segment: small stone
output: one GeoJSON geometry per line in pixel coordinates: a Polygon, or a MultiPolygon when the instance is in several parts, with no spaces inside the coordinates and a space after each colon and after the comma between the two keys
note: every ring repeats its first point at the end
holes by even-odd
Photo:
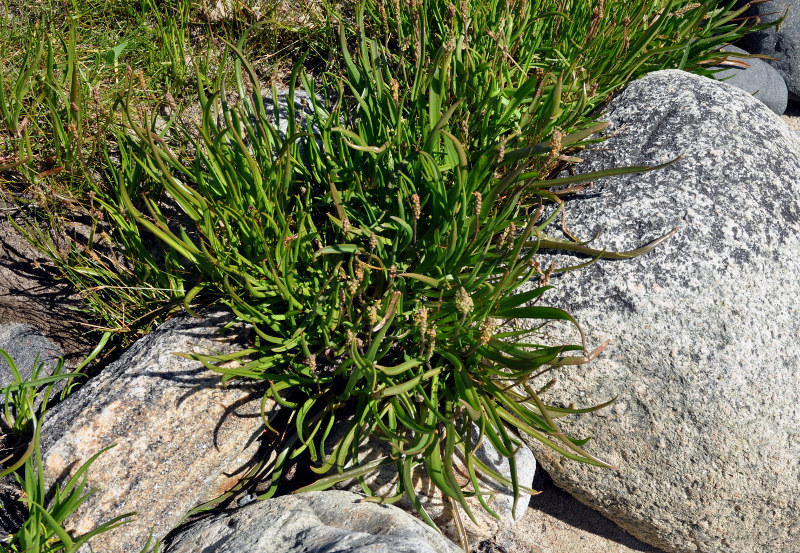
{"type": "Polygon", "coordinates": [[[786,15],[779,29],[774,26],[763,30],[747,34],[738,44],[750,53],[769,56],[776,59],[764,60],[770,65],[775,68],[783,78],[787,86],[790,99],[800,99],[800,0],[772,0],[764,2],[754,2],[746,0],[737,0],[737,8],[750,5],[743,15],[749,17],[758,17],[761,23],[771,23],[786,15]]]}
{"type": "Polygon", "coordinates": [[[165,553],[432,553],[460,553],[460,549],[432,528],[395,506],[362,501],[363,497],[349,492],[332,490],[284,496],[254,503],[240,508],[223,512],[183,527],[166,541],[165,553]]]}
{"type": "MultiPolygon", "coordinates": [[[[34,365],[42,364],[42,369],[39,378],[52,374],[58,363],[61,352],[58,346],[32,326],[25,324],[7,324],[0,326],[0,348],[8,353],[24,380],[30,380],[33,375],[34,365]]],[[[12,372],[5,359],[0,356],[0,388],[13,384],[15,380],[12,372]]]]}
{"type": "MultiPolygon", "coordinates": [[[[777,70],[763,60],[756,58],[737,58],[732,58],[737,65],[726,64],[724,70],[714,74],[714,78],[718,80],[734,86],[751,94],[770,108],[774,113],[781,115],[786,111],[788,100],[788,92],[786,84],[777,70]],[[741,63],[747,64],[748,67],[740,67],[741,63]]],[[[722,48],[722,51],[747,55],[748,52],[735,46],[730,45],[722,48]]]]}

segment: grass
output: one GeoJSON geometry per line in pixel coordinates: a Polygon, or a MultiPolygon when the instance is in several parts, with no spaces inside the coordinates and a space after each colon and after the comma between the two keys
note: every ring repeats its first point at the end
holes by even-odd
{"type": "Polygon", "coordinates": [[[0,46],[10,61],[2,74],[5,173],[20,198],[31,198],[40,209],[20,227],[82,292],[98,326],[128,342],[175,313],[223,303],[256,330],[252,347],[231,355],[198,358],[225,379],[254,378],[270,382],[266,396],[292,412],[269,470],[273,484],[261,499],[274,495],[285,462],[304,454],[321,479],[304,489],[322,489],[356,477],[370,496],[363,477],[380,466],[397,467],[397,494],[381,502],[407,497],[422,517],[430,522],[412,484],[422,472],[451,500],[454,511],[471,517],[470,496],[492,512],[479,486],[478,474],[489,475],[520,493],[513,458],[524,433],[577,461],[608,466],[584,447],[589,439],[565,434],[557,420],[603,407],[565,408],[545,403],[551,367],[589,363],[603,349],[585,344],[541,344],[537,330],[551,319],[578,323],[566,312],[545,305],[550,271],[539,266],[540,251],[561,248],[597,258],[629,258],[652,250],[665,237],[630,252],[595,251],[579,241],[558,241],[547,235],[548,226],[563,215],[567,198],[592,179],[658,168],[623,167],[577,176],[565,176],[583,149],[601,140],[600,107],[627,82],[656,69],[679,68],[705,74],[724,57],[715,51],[747,31],[739,12],[715,2],[577,2],[548,0],[368,1],[355,5],[313,4],[286,20],[280,6],[268,12],[256,4],[241,4],[232,18],[218,23],[186,1],[102,5],[77,1],[50,5],[22,23],[2,27],[0,46]],[[87,238],[59,249],[49,231],[81,210],[95,218],[87,238]],[[473,427],[510,461],[513,476],[506,480],[473,456],[473,427]],[[384,441],[392,453],[369,464],[359,464],[359,447],[367,436],[384,441]],[[278,83],[289,87],[286,124],[268,113],[269,98],[278,101],[278,83]],[[453,471],[454,454],[465,460],[471,483],[461,487],[453,471]],[[302,87],[310,102],[301,118],[293,98],[302,87]],[[509,322],[533,319],[533,330],[518,331],[509,322]]]}

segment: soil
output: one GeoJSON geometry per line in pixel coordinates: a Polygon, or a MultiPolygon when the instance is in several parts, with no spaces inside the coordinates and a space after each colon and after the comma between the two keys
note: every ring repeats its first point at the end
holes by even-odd
{"type": "MultiPolygon", "coordinates": [[[[99,334],[92,331],[86,316],[79,311],[83,303],[68,281],[60,279],[58,270],[48,258],[31,245],[7,219],[0,220],[0,324],[21,323],[31,324],[39,329],[41,333],[54,341],[62,350],[67,368],[75,367],[93,348],[99,338],[99,334]]],[[[18,224],[24,221],[21,211],[9,201],[0,200],[0,215],[10,215],[18,224]]]]}

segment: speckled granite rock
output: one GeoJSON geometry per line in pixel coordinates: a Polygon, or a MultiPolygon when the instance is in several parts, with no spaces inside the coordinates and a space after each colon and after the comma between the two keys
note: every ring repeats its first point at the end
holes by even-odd
{"type": "Polygon", "coordinates": [[[217,514],[184,527],[169,539],[164,553],[434,553],[457,553],[461,550],[432,528],[395,506],[361,502],[361,496],[349,492],[332,490],[321,492],[309,492],[266,500],[237,509],[217,514]]]}
{"type": "MultiPolygon", "coordinates": [[[[567,204],[567,224],[581,238],[603,231],[594,246],[616,250],[634,248],[678,226],[680,231],[655,251],[634,260],[606,261],[552,279],[557,288],[546,295],[547,304],[568,308],[581,323],[592,346],[609,337],[610,347],[591,366],[557,370],[558,385],[545,398],[552,402],[591,405],[618,396],[616,404],[595,414],[570,418],[561,425],[577,437],[594,436],[589,450],[619,467],[611,470],[581,465],[529,443],[554,482],[640,539],[671,553],[793,551],[800,543],[800,281],[800,139],[774,114],[748,94],[723,83],[677,71],[661,71],[635,81],[613,100],[606,116],[612,136],[596,150],[583,152],[579,172],[629,165],[657,164],[683,155],[683,159],[663,170],[602,180],[567,204]]],[[[555,339],[577,340],[574,330],[555,326],[549,330],[555,339]]],[[[575,263],[575,258],[555,256],[560,265],[575,263]]]]}
{"type": "Polygon", "coordinates": [[[224,312],[213,312],[200,319],[183,316],[174,318],[134,344],[122,357],[52,410],[43,425],[42,447],[46,477],[49,484],[63,481],[91,456],[111,444],[117,445],[99,457],[88,474],[88,488],[98,488],[69,520],[69,529],[82,534],[110,518],[133,511],[139,512],[135,521],[93,538],[90,542],[94,550],[106,553],[139,552],[152,529],[155,540],[161,538],[176,525],[191,507],[220,495],[236,483],[255,452],[263,424],[258,413],[262,392],[251,385],[229,383],[224,389],[219,382],[219,376],[207,370],[198,362],[175,356],[174,352],[231,352],[239,347],[245,331],[241,325],[221,336],[218,331],[232,318],[224,312]]]}
{"type": "MultiPolygon", "coordinates": [[[[43,365],[40,377],[52,374],[58,363],[61,351],[51,340],[44,336],[33,326],[25,324],[7,324],[0,326],[0,348],[6,351],[12,359],[23,379],[27,380],[31,378],[35,361],[43,365]]],[[[15,380],[11,371],[5,359],[0,356],[0,388],[13,384],[15,380]]]]}
{"type": "MultiPolygon", "coordinates": [[[[764,60],[757,58],[745,58],[731,57],[732,62],[736,62],[735,66],[730,62],[725,63],[723,70],[714,74],[714,78],[725,82],[749,93],[769,107],[774,113],[781,115],[786,111],[788,100],[788,92],[786,84],[780,74],[764,60]],[[747,64],[742,67],[738,64],[747,64]]],[[[735,46],[727,45],[721,51],[739,54],[748,55],[746,51],[735,46]]]]}
{"type": "MultiPolygon", "coordinates": [[[[477,498],[466,498],[477,523],[473,522],[465,512],[461,516],[462,522],[471,544],[488,539],[503,529],[509,528],[524,516],[530,499],[530,494],[521,492],[514,511],[513,490],[487,477],[478,475],[482,492],[493,492],[493,496],[487,503],[501,518],[495,518],[484,509],[477,498]]],[[[415,473],[415,491],[428,514],[446,536],[455,541],[459,540],[449,502],[427,477],[423,468],[419,468],[415,473]]],[[[396,494],[398,475],[396,465],[389,465],[364,477],[364,481],[376,495],[389,497],[396,494]]],[[[508,479],[511,475],[509,462],[484,438],[476,452],[479,460],[508,479]]],[[[536,461],[530,449],[522,444],[516,453],[517,475],[519,483],[530,488],[536,471],[536,461]]],[[[369,462],[390,454],[392,450],[380,441],[367,439],[359,448],[360,462],[369,462]]],[[[457,456],[454,463],[456,477],[460,484],[469,486],[465,490],[472,490],[466,467],[457,456]]],[[[362,494],[360,483],[352,481],[339,484],[338,488],[362,494]]],[[[404,498],[395,504],[410,512],[414,512],[414,507],[404,498]]],[[[475,426],[473,438],[476,446],[479,429],[475,426]]],[[[334,438],[329,443],[336,443],[334,438]]]]}

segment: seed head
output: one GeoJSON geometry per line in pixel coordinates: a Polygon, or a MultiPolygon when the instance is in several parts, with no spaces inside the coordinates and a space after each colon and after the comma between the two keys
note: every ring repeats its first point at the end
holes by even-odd
{"type": "Polygon", "coordinates": [[[465,315],[473,311],[474,307],[474,303],[472,299],[466,290],[462,285],[456,293],[455,300],[456,308],[465,315]]]}
{"type": "Polygon", "coordinates": [[[427,349],[426,360],[430,360],[433,354],[435,348],[436,342],[436,338],[437,334],[435,326],[428,331],[428,347],[427,349]]]}
{"type": "Polygon", "coordinates": [[[480,327],[479,345],[483,346],[484,345],[488,344],[493,335],[496,325],[495,321],[491,318],[486,318],[483,322],[480,327]]]}
{"type": "Polygon", "coordinates": [[[509,225],[508,230],[508,246],[510,247],[513,245],[516,234],[516,227],[514,223],[513,222],[509,225]]]}
{"type": "Polygon", "coordinates": [[[142,90],[146,90],[146,83],[144,77],[143,71],[141,69],[137,70],[136,75],[139,81],[140,86],[142,90]]]}
{"type": "Polygon", "coordinates": [[[372,326],[376,325],[379,319],[377,307],[377,304],[371,304],[367,311],[367,317],[368,323],[372,326]]]}
{"type": "Polygon", "coordinates": [[[389,35],[389,27],[387,14],[382,0],[378,5],[380,15],[383,29],[384,35],[389,35]]]}
{"type": "Polygon", "coordinates": [[[370,252],[372,252],[376,249],[378,241],[376,235],[373,231],[370,236],[370,242],[369,240],[370,248],[370,252]]]}
{"type": "Polygon", "coordinates": [[[390,82],[391,95],[393,100],[396,105],[399,104],[399,83],[396,79],[392,78],[390,82]]]}
{"type": "Polygon", "coordinates": [[[350,231],[350,224],[349,220],[346,216],[343,220],[342,225],[343,231],[345,235],[348,235],[350,231]]]}
{"type": "Polygon", "coordinates": [[[411,198],[414,218],[416,220],[420,219],[421,211],[420,199],[417,194],[413,194],[411,198]]]}
{"type": "Polygon", "coordinates": [[[475,216],[480,218],[480,214],[482,210],[482,194],[477,191],[473,193],[475,197],[475,216]]]}
{"type": "Polygon", "coordinates": [[[694,9],[701,6],[701,4],[699,3],[691,3],[675,11],[673,15],[676,16],[681,16],[694,9]]]}
{"type": "Polygon", "coordinates": [[[317,365],[315,356],[312,353],[306,360],[306,364],[313,373],[316,369],[317,365]]]}
{"type": "Polygon", "coordinates": [[[553,133],[553,136],[550,142],[550,153],[552,157],[557,157],[561,151],[562,145],[562,140],[563,136],[560,130],[556,129],[553,133]]]}
{"type": "Polygon", "coordinates": [[[414,314],[415,321],[419,327],[420,333],[423,337],[423,339],[426,334],[428,329],[428,311],[426,307],[422,307],[414,314]]]}

